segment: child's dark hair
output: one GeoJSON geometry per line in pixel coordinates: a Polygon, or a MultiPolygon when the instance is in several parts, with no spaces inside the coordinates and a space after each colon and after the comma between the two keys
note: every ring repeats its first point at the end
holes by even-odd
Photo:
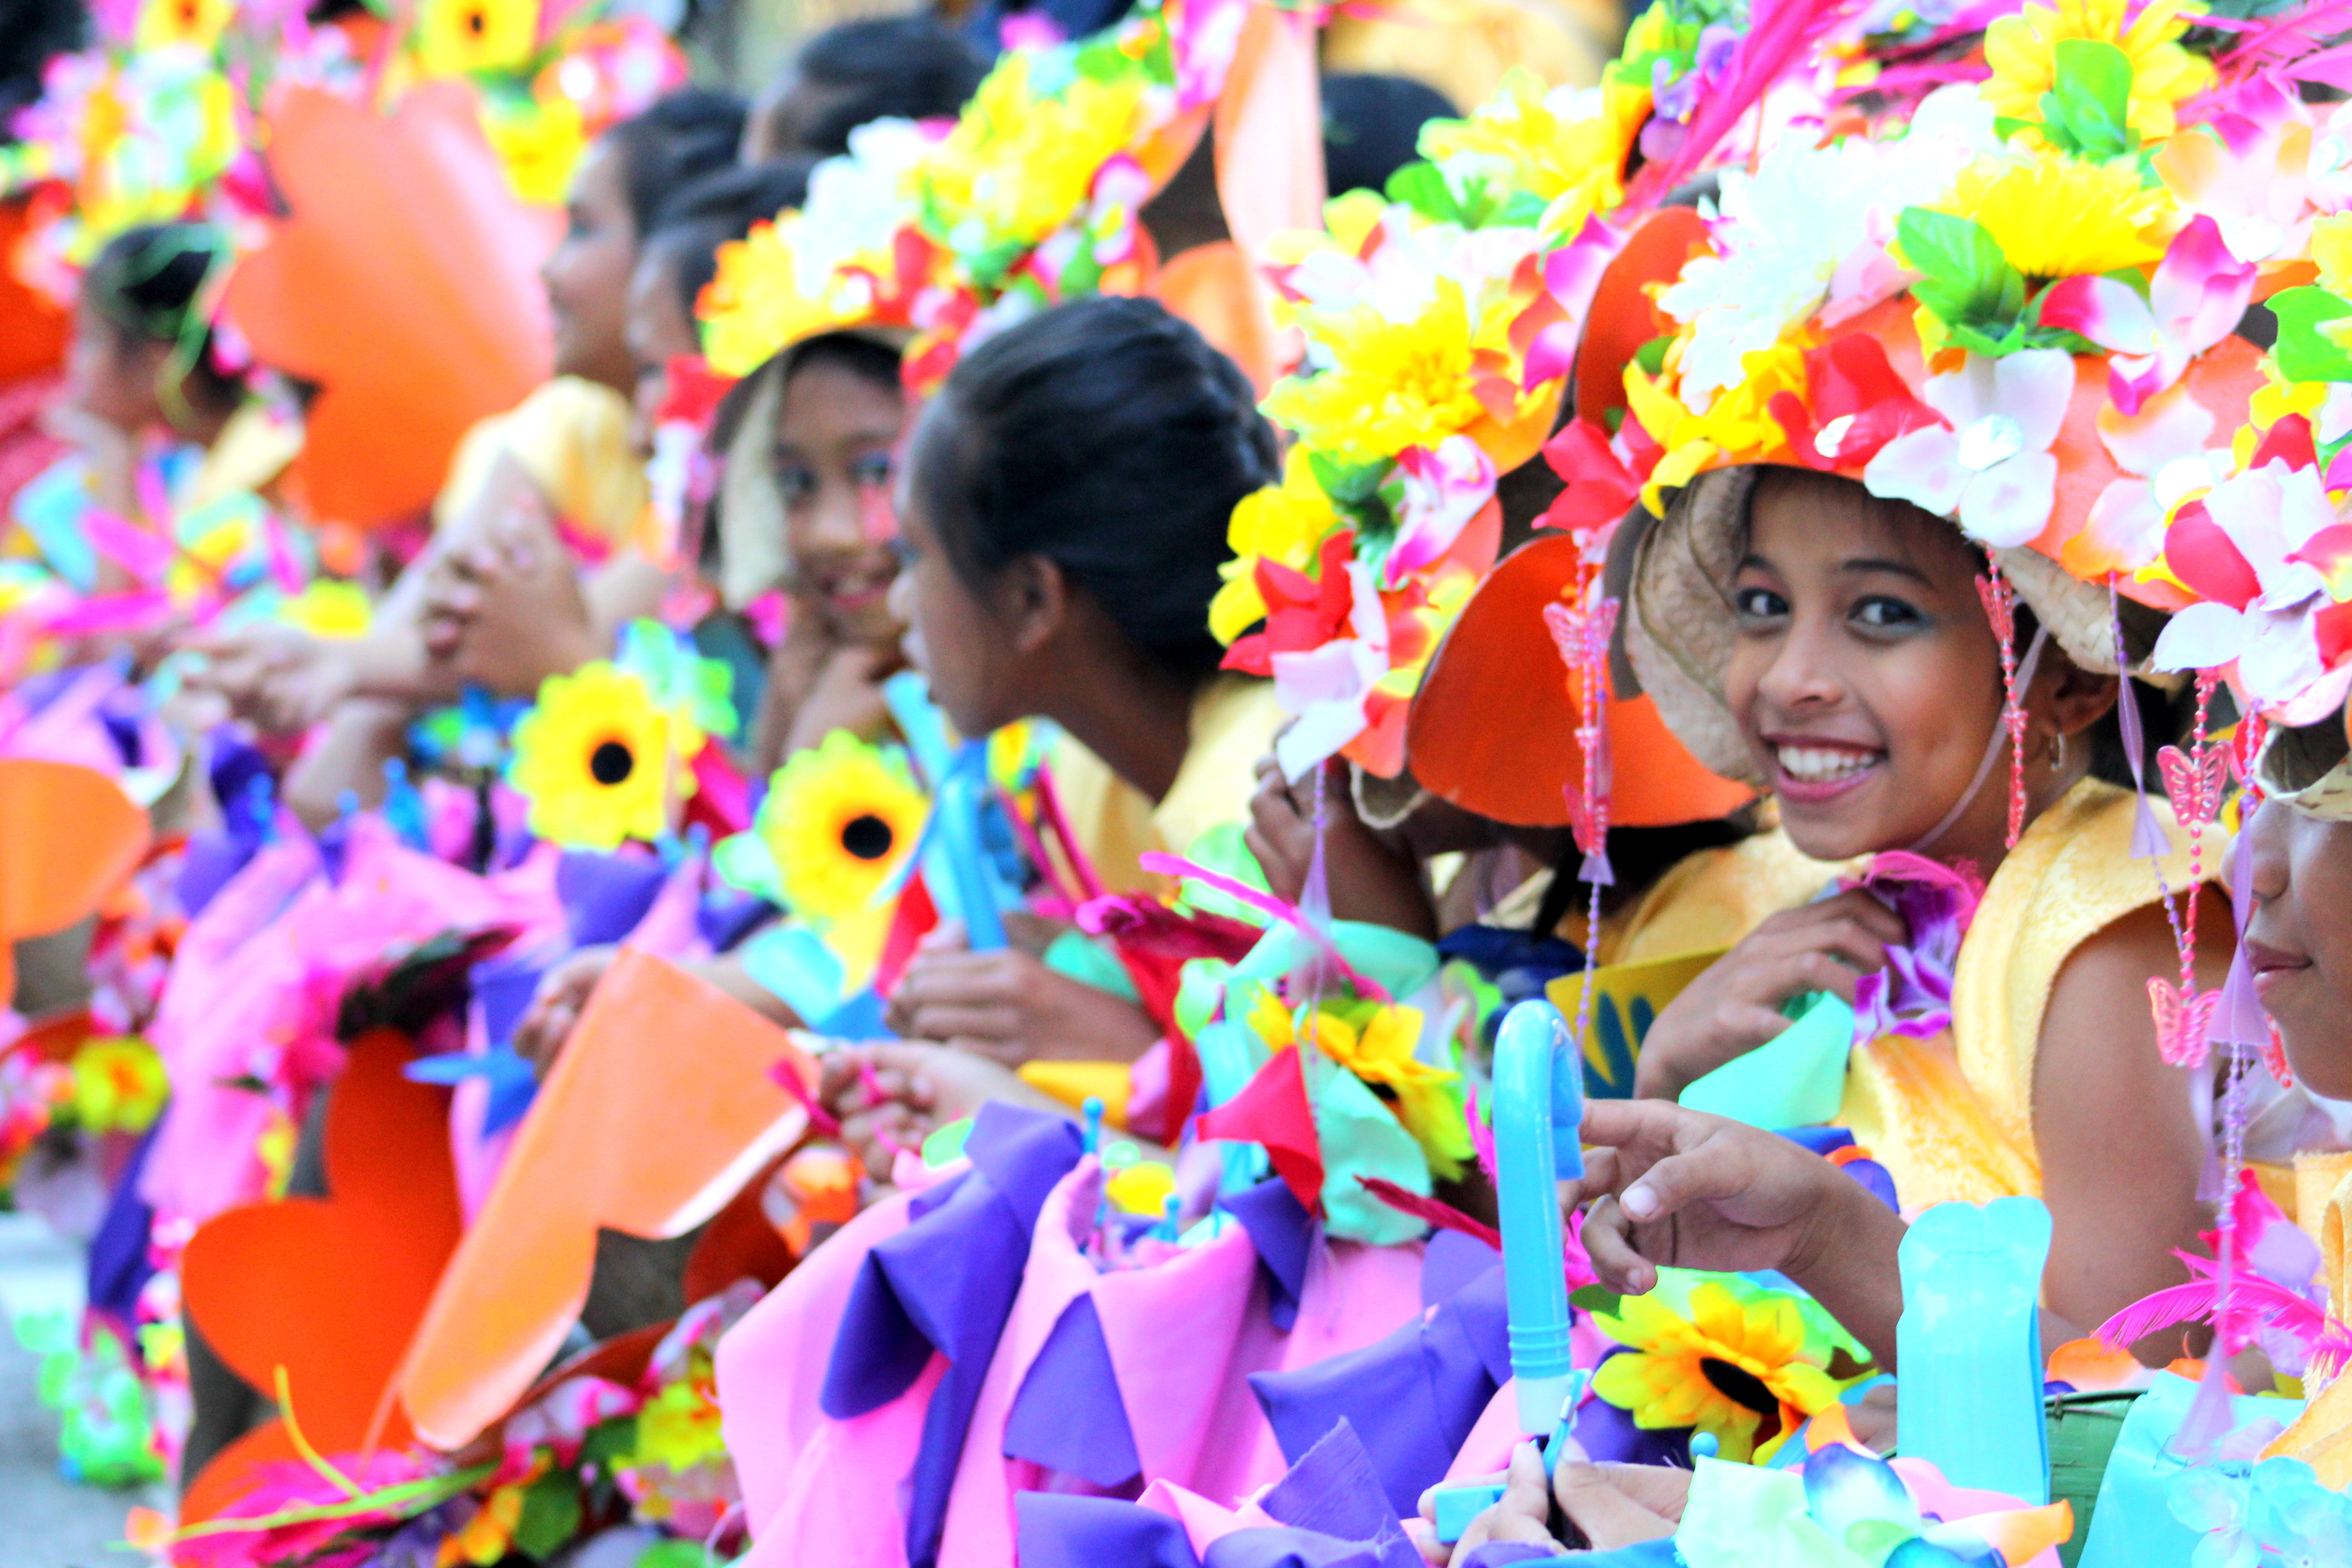
{"type": "Polygon", "coordinates": [[[101,247],[84,275],[81,297],[113,328],[132,342],[172,344],[182,371],[179,384],[191,402],[213,407],[233,407],[243,395],[242,378],[217,364],[211,328],[203,317],[207,282],[231,259],[227,239],[221,231],[202,223],[141,225],[117,234],[101,247]]]}
{"type": "Polygon", "coordinates": [[[787,381],[814,365],[825,364],[839,368],[896,394],[902,393],[901,356],[898,349],[874,338],[853,332],[833,332],[807,340],[792,352],[786,373],[787,381]]]}
{"type": "Polygon", "coordinates": [[[1322,78],[1323,139],[1328,191],[1335,195],[1355,188],[1383,192],[1391,174],[1418,158],[1417,144],[1422,126],[1430,120],[1455,118],[1459,111],[1441,92],[1421,82],[1392,75],[1337,73],[1322,78]]]}
{"type": "Polygon", "coordinates": [[[718,247],[746,237],[753,224],[804,205],[814,158],[801,156],[722,169],[698,177],[662,203],[641,246],[641,258],[659,256],[667,266],[689,316],[700,291],[716,275],[718,247]]]}
{"type": "Polygon", "coordinates": [[[848,21],[816,34],[800,50],[793,65],[803,81],[825,90],[829,101],[802,132],[802,147],[818,154],[845,153],[850,132],[880,118],[929,119],[956,116],[987,72],[989,63],[967,38],[929,14],[908,16],[848,21]]]}
{"type": "Polygon", "coordinates": [[[612,127],[604,134],[623,159],[624,184],[636,235],[641,240],[652,232],[663,204],[690,180],[736,163],[746,114],[743,100],[729,92],[689,87],[662,97],[638,114],[612,127]]]}
{"type": "Polygon", "coordinates": [[[1043,555],[1102,606],[1134,647],[1177,674],[1203,679],[1219,666],[1223,651],[1207,628],[1233,507],[1277,476],[1276,446],[1244,375],[1188,324],[1149,299],[1101,297],[1059,306],[992,338],[961,361],[920,426],[911,475],[959,575],[979,588],[1016,558],[1043,555]]]}

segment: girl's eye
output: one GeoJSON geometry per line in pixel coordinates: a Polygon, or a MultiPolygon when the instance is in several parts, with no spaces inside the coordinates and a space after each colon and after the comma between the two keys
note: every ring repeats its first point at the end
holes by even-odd
{"type": "Polygon", "coordinates": [[[1925,619],[1916,607],[1900,599],[1883,595],[1873,595],[1858,602],[1851,612],[1852,618],[1863,626],[1876,629],[1902,629],[1918,625],[1925,619]]]}
{"type": "Polygon", "coordinates": [[[777,489],[785,506],[789,508],[803,503],[816,489],[815,476],[805,468],[792,467],[779,468],[775,475],[777,489]]]}
{"type": "Polygon", "coordinates": [[[890,456],[887,453],[877,453],[856,459],[853,466],[853,479],[861,487],[886,488],[890,484],[894,471],[890,456]]]}
{"type": "Polygon", "coordinates": [[[1738,617],[1744,620],[1769,619],[1783,616],[1788,613],[1789,606],[1786,600],[1769,589],[1751,586],[1736,589],[1734,593],[1734,607],[1738,617]]]}

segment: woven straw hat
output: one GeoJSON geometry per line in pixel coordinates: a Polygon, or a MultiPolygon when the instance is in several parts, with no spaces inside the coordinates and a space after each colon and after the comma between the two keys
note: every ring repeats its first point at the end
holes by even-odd
{"type": "MultiPolygon", "coordinates": [[[[1748,465],[1705,471],[1675,495],[1663,520],[1639,510],[1622,526],[1646,529],[1637,547],[1624,635],[1628,657],[1667,726],[1702,764],[1722,776],[1751,784],[1762,783],[1724,694],[1723,679],[1737,631],[1729,588],[1756,485],[1766,465],[1748,465]]],[[[2117,675],[2111,598],[2105,587],[2074,577],[2060,564],[2029,546],[1990,551],[2004,574],[2054,641],[2079,668],[2117,675]]],[[[2125,605],[2122,609],[2126,652],[2139,679],[2162,616],[2139,605],[2125,605]]]]}
{"type": "Polygon", "coordinates": [[[2255,765],[2258,781],[2265,794],[2311,816],[2332,821],[2352,821],[2352,738],[2347,738],[2345,717],[2341,712],[2315,724],[2298,727],[2276,726],[2270,731],[2255,765]]]}

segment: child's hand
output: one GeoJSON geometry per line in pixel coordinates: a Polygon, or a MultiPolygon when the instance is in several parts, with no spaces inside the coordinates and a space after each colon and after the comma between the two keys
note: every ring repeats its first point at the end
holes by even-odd
{"type": "Polygon", "coordinates": [[[984,1057],[940,1046],[912,1042],[879,1042],[835,1047],[823,1058],[824,1075],[819,1090],[822,1102],[840,1124],[840,1138],[877,1181],[888,1181],[898,1152],[920,1149],[924,1141],[940,1127],[973,1113],[992,1099],[1068,1115],[1067,1109],[1026,1085],[1009,1068],[984,1057]]]}
{"type": "Polygon", "coordinates": [[[466,680],[506,696],[532,697],[547,676],[570,672],[606,652],[593,620],[573,559],[542,512],[522,506],[490,523],[482,537],[444,549],[430,569],[425,596],[421,636],[430,658],[466,680]]]}
{"type": "Polygon", "coordinates": [[[595,988],[618,954],[616,946],[593,946],[574,952],[543,974],[524,1014],[517,1025],[511,1046],[516,1054],[529,1059],[541,1079],[549,1076],[595,988]]]}
{"type": "Polygon", "coordinates": [[[962,922],[950,921],[926,936],[889,1000],[889,1026],[907,1039],[941,1042],[1011,1066],[1031,1059],[1134,1060],[1160,1038],[1160,1029],[1141,1007],[1050,969],[1038,959],[1012,947],[981,954],[967,951],[962,922]]]}
{"type": "Polygon", "coordinates": [[[1596,1274],[1609,1290],[1639,1295],[1655,1287],[1659,1267],[1735,1272],[1777,1268],[1813,1294],[1891,1370],[1901,1295],[1895,1256],[1905,1227],[1899,1216],[1828,1161],[1777,1134],[1658,1100],[1596,1100],[1588,1105],[1581,1132],[1590,1152],[1576,1201],[1591,1203],[1581,1234],[1596,1274]]]}
{"type": "Polygon", "coordinates": [[[868,741],[885,732],[889,712],[882,693],[882,681],[904,665],[896,648],[855,642],[838,647],[825,656],[793,717],[782,756],[818,746],[833,731],[843,729],[868,741]]]}
{"type": "Polygon", "coordinates": [[[1780,1005],[1810,992],[1829,991],[1852,1003],[1860,976],[1885,967],[1886,945],[1907,940],[1904,921],[1874,898],[1858,889],[1771,916],[1685,988],[1660,1014],[1643,1038],[1636,1067],[1636,1096],[1646,1099],[1675,1099],[1685,1088],[1715,1068],[1767,1043],[1790,1026],[1780,1005]]]}
{"type": "Polygon", "coordinates": [[[353,670],[346,647],[281,625],[258,623],[189,639],[184,646],[204,656],[204,664],[189,672],[188,685],[220,696],[234,714],[271,733],[298,733],[319,722],[353,690],[353,670]]]}
{"type": "Polygon", "coordinates": [[[1422,1495],[1419,1518],[1405,1524],[1426,1563],[1466,1562],[1478,1546],[1492,1542],[1519,1542],[1566,1551],[1550,1529],[1554,1504],[1580,1539],[1578,1545],[1602,1552],[1673,1535],[1685,1510],[1691,1471],[1663,1467],[1589,1463],[1574,1447],[1562,1456],[1548,1488],[1539,1452],[1533,1442],[1523,1442],[1515,1448],[1500,1501],[1473,1520],[1459,1541],[1449,1549],[1434,1541],[1434,1488],[1422,1495]]]}
{"type": "Polygon", "coordinates": [[[1314,778],[1290,784],[1271,754],[1256,763],[1257,787],[1251,803],[1252,824],[1244,830],[1244,843],[1258,861],[1275,895],[1295,905],[1303,894],[1314,851],[1315,789],[1323,789],[1326,871],[1333,916],[1389,927],[1433,940],[1437,935],[1434,913],[1414,858],[1388,845],[1359,818],[1349,787],[1349,764],[1335,758],[1320,765],[1314,778]]]}

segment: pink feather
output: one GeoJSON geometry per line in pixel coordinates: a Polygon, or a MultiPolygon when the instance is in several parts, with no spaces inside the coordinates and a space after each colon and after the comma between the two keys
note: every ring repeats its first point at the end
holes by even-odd
{"type": "Polygon", "coordinates": [[[2280,68],[2320,49],[2323,41],[2352,32],[2352,0],[2312,0],[2311,4],[2263,24],[2227,24],[2212,18],[2199,18],[2199,24],[2241,32],[2242,39],[2214,61],[2225,81],[2240,79],[2263,70],[2280,68]]]}
{"type": "MultiPolygon", "coordinates": [[[[2197,1279],[2189,1283],[2156,1291],[2105,1321],[2093,1336],[2112,1348],[2124,1349],[2162,1328],[2192,1321],[2212,1322],[2219,1309],[2218,1263],[2175,1250],[2197,1279]]],[[[2249,1342],[2259,1328],[2276,1327],[2315,1347],[2328,1338],[2332,1330],[2321,1307],[2251,1270],[2234,1274],[2224,1339],[2234,1345],[2249,1342]]]]}
{"type": "Polygon", "coordinates": [[[1662,196],[1689,178],[1770,87],[1801,65],[1822,38],[1843,23],[1855,8],[1854,0],[1757,0],[1729,69],[1691,120],[1687,133],[1675,154],[1654,176],[1644,170],[1649,191],[1662,196]]]}

